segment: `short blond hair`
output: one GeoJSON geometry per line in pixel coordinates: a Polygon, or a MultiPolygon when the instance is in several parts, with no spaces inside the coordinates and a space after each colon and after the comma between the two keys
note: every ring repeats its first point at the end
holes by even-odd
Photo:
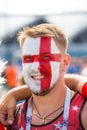
{"type": "Polygon", "coordinates": [[[23,44],[26,37],[30,37],[34,38],[41,37],[52,37],[55,41],[55,42],[63,53],[64,51],[64,54],[67,50],[68,45],[68,41],[66,36],[62,30],[56,26],[52,24],[39,24],[39,25],[31,27],[27,27],[22,30],[22,31],[18,33],[18,40],[21,48],[23,44]]]}

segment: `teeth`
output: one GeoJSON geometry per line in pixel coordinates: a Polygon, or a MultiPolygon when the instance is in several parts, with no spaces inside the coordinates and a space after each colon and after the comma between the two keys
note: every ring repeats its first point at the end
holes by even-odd
{"type": "Polygon", "coordinates": [[[37,79],[41,79],[45,77],[43,76],[38,76],[40,75],[36,76],[32,76],[32,78],[37,79]]]}

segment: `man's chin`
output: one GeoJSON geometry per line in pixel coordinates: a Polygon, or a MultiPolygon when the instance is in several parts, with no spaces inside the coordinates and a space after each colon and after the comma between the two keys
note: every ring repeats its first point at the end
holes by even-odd
{"type": "Polygon", "coordinates": [[[43,96],[47,95],[50,91],[51,89],[47,90],[46,90],[42,92],[38,93],[33,92],[33,94],[35,94],[37,96],[43,96]]]}

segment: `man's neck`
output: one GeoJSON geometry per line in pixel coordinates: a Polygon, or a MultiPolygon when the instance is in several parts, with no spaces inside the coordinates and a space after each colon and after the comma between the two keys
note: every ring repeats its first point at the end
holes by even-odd
{"type": "Polygon", "coordinates": [[[64,86],[55,86],[47,95],[41,96],[35,96],[37,95],[33,94],[33,100],[38,109],[43,116],[45,114],[43,113],[48,114],[59,107],[63,106],[65,101],[66,91],[66,87],[64,86]]]}

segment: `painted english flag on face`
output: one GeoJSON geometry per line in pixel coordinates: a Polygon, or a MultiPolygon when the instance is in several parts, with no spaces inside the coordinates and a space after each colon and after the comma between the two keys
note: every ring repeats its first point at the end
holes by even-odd
{"type": "Polygon", "coordinates": [[[49,89],[57,82],[59,74],[59,69],[61,58],[60,51],[56,45],[53,39],[54,38],[49,37],[45,37],[31,38],[27,37],[24,42],[23,45],[22,61],[23,65],[23,72],[25,81],[33,92],[38,93],[45,91],[49,89]]]}

